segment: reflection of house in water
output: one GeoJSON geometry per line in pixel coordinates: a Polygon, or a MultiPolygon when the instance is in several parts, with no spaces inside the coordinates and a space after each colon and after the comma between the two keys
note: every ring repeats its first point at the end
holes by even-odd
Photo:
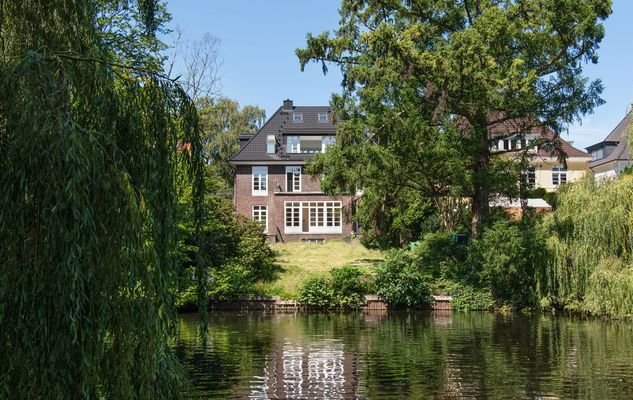
{"type": "Polygon", "coordinates": [[[277,347],[277,351],[272,353],[267,363],[262,377],[256,377],[251,382],[251,399],[344,399],[355,395],[358,385],[357,355],[344,352],[344,343],[340,340],[330,340],[324,339],[307,343],[295,343],[288,341],[277,347]]]}

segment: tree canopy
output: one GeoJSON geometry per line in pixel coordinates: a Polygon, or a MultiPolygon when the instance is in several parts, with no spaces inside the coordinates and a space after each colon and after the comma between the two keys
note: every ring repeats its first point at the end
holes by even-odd
{"type": "Polygon", "coordinates": [[[54,399],[178,399],[181,371],[167,343],[174,329],[175,247],[175,168],[182,163],[195,178],[194,197],[202,193],[202,148],[194,105],[178,85],[163,77],[157,50],[162,46],[156,35],[165,16],[163,3],[155,0],[122,1],[112,0],[0,1],[0,180],[3,190],[0,196],[0,353],[4,356],[0,371],[0,397],[15,399],[49,398],[54,399]],[[178,151],[186,141],[187,151],[178,151]]]}
{"type": "Polygon", "coordinates": [[[248,105],[241,108],[237,101],[224,97],[214,98],[204,97],[197,100],[200,113],[200,122],[205,156],[215,172],[221,177],[228,187],[232,189],[234,178],[234,171],[227,161],[239,150],[239,135],[244,134],[250,135],[255,134],[265,121],[265,111],[257,106],[248,105]]]}
{"type": "Polygon", "coordinates": [[[509,120],[528,117],[551,128],[557,133],[567,124],[587,113],[602,102],[599,96],[602,90],[600,81],[591,82],[582,75],[585,62],[598,62],[597,50],[604,33],[601,23],[611,12],[611,2],[600,0],[543,0],[411,1],[343,0],[340,8],[341,18],[338,29],[332,34],[308,35],[306,48],[296,50],[302,69],[310,62],[320,62],[325,73],[330,62],[340,67],[343,74],[343,93],[332,98],[340,120],[336,151],[326,154],[322,167],[341,172],[330,180],[339,190],[342,182],[368,191],[390,180],[392,186],[415,188],[421,196],[431,198],[444,197],[448,193],[471,198],[471,232],[476,235],[487,211],[490,193],[508,189],[508,165],[500,165],[491,157],[489,125],[509,120]],[[347,162],[351,172],[335,167],[347,162]]]}

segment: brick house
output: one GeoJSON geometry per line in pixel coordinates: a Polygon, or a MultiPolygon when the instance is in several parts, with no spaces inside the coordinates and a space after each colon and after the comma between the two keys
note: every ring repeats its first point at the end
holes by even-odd
{"type": "Polygon", "coordinates": [[[323,240],[328,238],[349,236],[352,232],[351,214],[352,196],[329,196],[320,191],[320,177],[305,174],[305,166],[316,154],[323,152],[335,141],[336,128],[333,123],[330,106],[294,106],[292,100],[285,100],[281,106],[254,136],[240,138],[240,150],[228,161],[235,169],[234,202],[237,213],[248,216],[261,223],[265,233],[274,241],[305,240],[323,240]]]}

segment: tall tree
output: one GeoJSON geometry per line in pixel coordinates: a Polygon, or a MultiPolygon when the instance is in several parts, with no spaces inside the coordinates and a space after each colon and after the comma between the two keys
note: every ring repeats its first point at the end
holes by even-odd
{"type": "MultiPolygon", "coordinates": [[[[307,48],[297,50],[302,69],[311,61],[320,62],[325,73],[329,62],[338,65],[342,69],[344,93],[333,101],[341,116],[360,115],[363,129],[344,124],[339,146],[345,146],[347,132],[356,132],[356,143],[363,142],[372,147],[395,142],[416,150],[420,143],[411,130],[397,130],[394,120],[400,125],[415,121],[434,132],[432,136],[461,135],[458,151],[463,153],[469,173],[467,194],[471,199],[472,214],[471,231],[476,236],[488,208],[489,196],[499,181],[491,174],[495,169],[490,150],[489,126],[496,123],[526,117],[550,127],[557,133],[567,124],[601,104],[600,94],[602,89],[600,81],[589,82],[583,75],[582,67],[585,62],[597,62],[597,50],[604,33],[600,22],[611,13],[611,2],[607,0],[482,0],[444,1],[427,0],[409,1],[342,0],[340,26],[331,37],[327,32],[317,36],[308,35],[307,48]]],[[[453,182],[446,182],[454,189],[453,182]]]]}
{"type": "Polygon", "coordinates": [[[176,274],[174,258],[175,167],[181,162],[197,177],[196,196],[201,192],[202,150],[194,105],[179,86],[162,77],[155,50],[162,46],[155,35],[164,16],[164,5],[156,0],[121,1],[57,0],[0,0],[0,135],[0,260],[0,355],[0,397],[14,399],[171,399],[179,397],[180,368],[167,342],[174,329],[173,293],[176,274]],[[181,142],[190,142],[189,151],[177,152],[181,142]]]}
{"type": "Polygon", "coordinates": [[[234,171],[227,161],[239,150],[239,134],[253,135],[262,126],[266,118],[264,110],[256,106],[247,105],[241,108],[237,101],[225,97],[213,98],[204,97],[197,100],[200,113],[200,123],[202,131],[202,137],[205,155],[212,168],[223,180],[229,188],[233,188],[234,171]]]}

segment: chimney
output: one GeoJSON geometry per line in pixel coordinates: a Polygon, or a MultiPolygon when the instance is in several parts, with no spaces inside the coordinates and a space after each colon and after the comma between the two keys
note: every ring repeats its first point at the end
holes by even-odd
{"type": "Polygon", "coordinates": [[[289,99],[287,99],[283,101],[283,110],[286,111],[292,111],[293,107],[293,101],[289,99]]]}

